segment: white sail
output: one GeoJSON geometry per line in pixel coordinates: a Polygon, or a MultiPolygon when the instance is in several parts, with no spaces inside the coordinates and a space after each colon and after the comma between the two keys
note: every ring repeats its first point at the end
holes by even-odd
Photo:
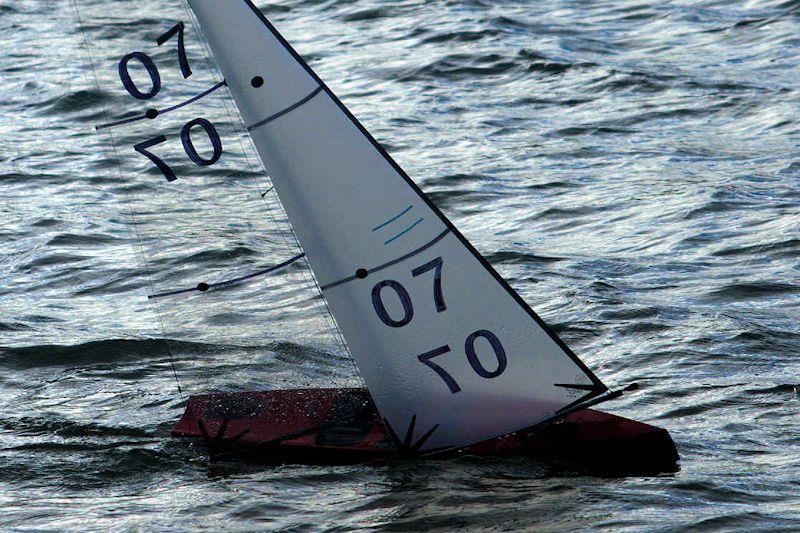
{"type": "Polygon", "coordinates": [[[402,438],[411,427],[410,444],[419,443],[421,451],[444,447],[457,447],[518,430],[554,416],[559,410],[605,391],[605,387],[520,298],[439,211],[358,122],[249,0],[188,0],[296,232],[319,283],[380,413],[402,438]]]}

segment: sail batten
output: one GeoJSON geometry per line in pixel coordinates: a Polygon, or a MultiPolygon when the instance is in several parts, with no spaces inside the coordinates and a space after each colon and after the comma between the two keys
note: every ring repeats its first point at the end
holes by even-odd
{"type": "Polygon", "coordinates": [[[275,120],[299,107],[309,101],[322,91],[322,87],[319,87],[300,100],[286,108],[271,115],[247,127],[247,131],[251,131],[275,120]]]}
{"type": "Polygon", "coordinates": [[[606,387],[505,281],[409,177],[249,0],[226,0],[224,13],[216,0],[189,0],[257,149],[355,361],[383,417],[394,428],[408,428],[407,441],[415,426],[431,428],[417,444],[420,451],[460,446],[524,428],[556,416],[558,412],[607,391],[606,387]],[[266,83],[250,83],[258,77],[266,83]]]}
{"type": "MultiPolygon", "coordinates": [[[[438,242],[452,230],[446,229],[429,242],[410,252],[404,255],[386,262],[382,264],[365,270],[367,275],[370,274],[376,273],[384,269],[411,258],[423,252],[438,242]]],[[[358,279],[358,275],[355,274],[328,284],[321,285],[321,289],[324,291],[354,280],[358,279]]]]}

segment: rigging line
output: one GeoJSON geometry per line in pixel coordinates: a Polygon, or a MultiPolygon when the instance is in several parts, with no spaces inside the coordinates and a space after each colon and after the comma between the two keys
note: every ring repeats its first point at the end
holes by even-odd
{"type": "Polygon", "coordinates": [[[391,238],[384,242],[384,245],[387,245],[409,232],[413,229],[424,220],[420,218],[410,226],[391,238]]]}
{"type": "MultiPolygon", "coordinates": [[[[94,60],[89,44],[89,39],[84,27],[77,1],[73,0],[72,2],[78,27],[83,37],[83,47],[87,56],[96,88],[102,90],[94,60]]],[[[148,272],[148,268],[141,237],[129,191],[126,190],[125,195],[133,224],[133,229],[138,245],[142,268],[148,272]]],[[[166,352],[168,356],[172,371],[181,400],[185,400],[178,376],[173,354],[166,339],[163,339],[166,352]]],[[[109,130],[108,134],[118,169],[121,169],[121,160],[117,146],[112,133],[109,130]]],[[[162,334],[165,334],[164,321],[160,309],[156,304],[156,315],[162,334]]],[[[151,291],[153,287],[152,276],[148,273],[147,278],[151,291]]],[[[103,113],[108,119],[109,115],[106,105],[102,104],[103,113]]],[[[118,172],[118,177],[122,178],[122,174],[118,172]]]]}
{"type": "Polygon", "coordinates": [[[267,117],[247,127],[247,131],[251,131],[264,125],[290,112],[306,103],[322,91],[322,87],[320,85],[308,95],[290,106],[267,117]]]}
{"type": "MultiPolygon", "coordinates": [[[[212,93],[226,84],[225,79],[205,91],[181,103],[165,108],[162,110],[155,110],[156,114],[153,118],[175,110],[194,102],[212,93]]],[[[146,113],[138,116],[125,119],[96,126],[95,129],[99,130],[116,126],[130,123],[150,118],[146,113]]]]}
{"type": "Polygon", "coordinates": [[[201,283],[195,287],[170,291],[148,295],[148,299],[163,297],[197,291],[201,292],[205,292],[211,289],[226,287],[260,276],[270,273],[290,265],[305,256],[305,253],[301,253],[283,262],[263,270],[239,277],[224,281],[209,284],[201,283]]]}
{"type": "MultiPolygon", "coordinates": [[[[367,274],[371,274],[389,267],[415,256],[433,246],[448,234],[451,230],[447,228],[436,237],[429,242],[414,250],[398,258],[389,261],[380,265],[367,270],[367,274]]],[[[329,289],[359,278],[355,275],[353,275],[334,282],[321,286],[321,290],[329,289]]]]}
{"type": "Polygon", "coordinates": [[[383,223],[371,229],[373,232],[386,226],[393,222],[401,217],[413,208],[413,203],[401,212],[383,223]]]}

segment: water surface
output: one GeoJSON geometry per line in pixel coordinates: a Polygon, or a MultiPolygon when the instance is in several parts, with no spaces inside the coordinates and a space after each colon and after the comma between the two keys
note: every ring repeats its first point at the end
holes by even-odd
{"type": "MultiPolygon", "coordinates": [[[[200,449],[169,438],[169,430],[183,409],[181,393],[359,383],[302,265],[218,296],[202,309],[190,302],[156,308],[145,298],[153,286],[171,285],[195,272],[244,274],[286,256],[293,248],[275,199],[258,206],[242,203],[265,179],[236,123],[221,132],[230,151],[210,170],[179,164],[181,193],[155,173],[148,182],[120,170],[107,136],[92,131],[110,113],[121,113],[119,94],[95,85],[70,1],[0,0],[0,471],[0,527],[8,529],[498,529],[733,529],[800,528],[798,402],[800,208],[798,144],[800,2],[784,1],[470,1],[289,0],[259,3],[271,20],[445,213],[599,376],[614,388],[638,381],[642,390],[606,406],[609,411],[669,428],[683,457],[679,473],[606,479],[528,459],[480,459],[359,466],[228,465],[210,470],[200,449]],[[130,207],[144,214],[133,226],[130,207]]],[[[87,29],[89,47],[99,56],[116,54],[113,43],[154,38],[184,15],[174,1],[81,1],[100,24],[87,29]]],[[[209,99],[203,110],[218,117],[236,117],[221,99],[209,99]]],[[[116,139],[125,164],[134,132],[116,139]]],[[[96,67],[101,81],[116,74],[101,61],[96,67]]],[[[215,78],[197,62],[197,83],[215,78]]]]}

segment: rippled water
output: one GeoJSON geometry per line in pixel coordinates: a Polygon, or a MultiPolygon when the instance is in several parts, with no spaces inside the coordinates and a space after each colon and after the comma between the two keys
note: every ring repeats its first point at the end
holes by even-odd
{"type": "MultiPolygon", "coordinates": [[[[193,271],[250,271],[288,253],[277,206],[275,220],[241,210],[236,195],[262,174],[247,154],[246,138],[215,171],[180,180],[182,196],[170,199],[166,182],[137,188],[109,154],[107,137],[91,131],[116,105],[115,95],[94,86],[70,1],[0,0],[0,385],[0,527],[25,529],[273,529],[502,529],[800,528],[799,382],[800,161],[798,157],[800,1],[569,1],[537,2],[340,0],[261,2],[264,11],[417,182],[603,380],[614,387],[637,381],[643,390],[607,406],[607,410],[669,428],[682,456],[680,472],[656,477],[598,478],[527,459],[483,459],[336,467],[228,465],[210,471],[200,450],[167,436],[183,407],[172,366],[186,394],[217,389],[236,390],[357,383],[300,265],[216,300],[211,315],[196,316],[192,306],[162,308],[161,325],[148,299],[147,277],[165,285],[193,271]],[[143,264],[123,193],[133,191],[134,205],[153,215],[138,222],[145,249],[152,245],[158,261],[143,264]],[[203,216],[210,201],[223,223],[214,226],[203,216]],[[158,206],[136,202],[144,192],[157,192],[158,206]],[[165,232],[161,211],[182,214],[165,232]]],[[[127,35],[155,37],[152,25],[182,17],[178,12],[145,9],[140,1],[86,2],[105,23],[89,30],[90,48],[127,35]]],[[[226,113],[223,103],[207,102],[209,113],[226,113]]]]}

